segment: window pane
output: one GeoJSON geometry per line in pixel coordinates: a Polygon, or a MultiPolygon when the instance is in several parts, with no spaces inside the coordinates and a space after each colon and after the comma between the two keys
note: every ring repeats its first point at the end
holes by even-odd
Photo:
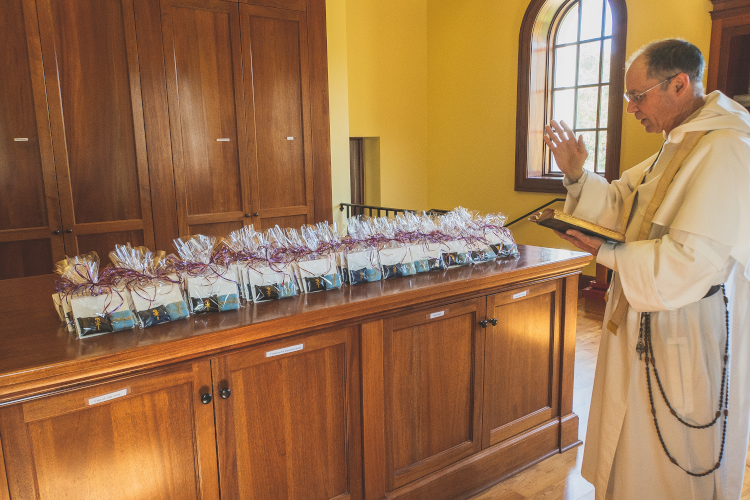
{"type": "Polygon", "coordinates": [[[601,37],[602,36],[603,8],[603,4],[605,0],[582,0],[581,34],[581,40],[584,40],[601,37]]]}
{"type": "Polygon", "coordinates": [[[608,112],[609,90],[609,85],[601,86],[600,111],[598,128],[606,129],[608,121],[608,112]]]}
{"type": "Polygon", "coordinates": [[[596,132],[583,132],[579,134],[583,136],[585,147],[589,154],[584,164],[584,168],[591,171],[594,171],[595,165],[595,152],[596,136],[596,132]]]}
{"type": "Polygon", "coordinates": [[[590,88],[578,89],[577,118],[576,129],[589,128],[596,128],[597,120],[598,98],[598,87],[592,87],[590,88]]]}
{"type": "Polygon", "coordinates": [[[605,83],[609,82],[610,76],[610,68],[611,46],[611,39],[604,40],[603,52],[602,71],[601,83],[605,83]]]}
{"type": "Polygon", "coordinates": [[[576,53],[576,45],[555,49],[555,88],[575,86],[576,53]]]}
{"type": "Polygon", "coordinates": [[[599,83],[601,41],[594,41],[596,42],[582,43],[580,46],[580,55],[579,66],[578,85],[594,84],[599,83]]]}
{"type": "Polygon", "coordinates": [[[597,173],[605,173],[606,151],[606,145],[607,133],[608,132],[604,131],[599,132],[598,151],[596,170],[597,173]]]}
{"type": "Polygon", "coordinates": [[[559,122],[563,120],[569,127],[573,128],[574,122],[575,90],[570,88],[569,90],[555,91],[553,93],[553,119],[559,122]]]}
{"type": "Polygon", "coordinates": [[[612,16],[611,9],[608,1],[607,0],[606,5],[606,15],[605,28],[604,35],[607,36],[612,36],[612,16]]]}
{"type": "Polygon", "coordinates": [[[556,44],[563,44],[576,42],[578,39],[578,6],[576,2],[567,12],[558,29],[556,44]]]}
{"type": "Polygon", "coordinates": [[[550,154],[551,158],[550,167],[550,172],[557,173],[561,173],[561,171],[555,160],[554,155],[550,154]]]}

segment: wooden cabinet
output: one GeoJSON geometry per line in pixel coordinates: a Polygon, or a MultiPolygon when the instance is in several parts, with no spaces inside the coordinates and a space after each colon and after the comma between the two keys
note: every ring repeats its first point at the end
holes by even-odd
{"type": "Polygon", "coordinates": [[[587,253],[519,246],[522,257],[285,299],[135,330],[79,340],[67,333],[53,309],[38,306],[48,301],[53,281],[48,275],[13,281],[0,289],[0,453],[0,500],[67,498],[160,499],[270,498],[444,500],[464,498],[547,456],[578,444],[578,417],[572,412],[578,272],[592,259],[587,253]]]}
{"type": "MultiPolygon", "coordinates": [[[[431,481],[438,485],[450,475],[468,467],[466,463],[479,453],[495,456],[497,470],[503,470],[528,451],[514,451],[514,445],[531,435],[549,433],[553,426],[560,426],[558,435],[547,434],[547,446],[562,450],[577,443],[577,417],[560,404],[562,355],[571,357],[572,349],[563,352],[564,293],[574,282],[554,280],[511,289],[465,301],[439,305],[387,319],[363,329],[363,392],[377,394],[381,375],[384,406],[382,417],[365,403],[364,413],[377,413],[364,423],[365,457],[380,450],[385,458],[385,474],[366,466],[365,475],[370,497],[417,498],[450,498],[464,490],[451,483],[444,492],[439,486],[423,489],[431,481]],[[385,437],[382,447],[376,437],[381,425],[385,437]]],[[[479,478],[488,473],[483,466],[473,471],[479,478]]]]}
{"type": "Polygon", "coordinates": [[[180,234],[210,234],[222,236],[241,227],[251,211],[250,189],[242,76],[242,61],[238,5],[220,0],[161,0],[164,44],[167,60],[174,62],[167,65],[167,74],[178,219],[180,234]]]}
{"type": "Polygon", "coordinates": [[[560,320],[562,281],[557,281],[507,291],[487,297],[487,316],[491,321],[487,324],[484,381],[483,444],[486,448],[534,427],[559,415],[559,374],[560,320]]]}
{"type": "Polygon", "coordinates": [[[132,0],[37,0],[38,16],[55,162],[66,254],[74,255],[95,250],[104,261],[116,243],[153,246],[154,241],[147,159],[134,13],[132,0]]]}
{"type": "Polygon", "coordinates": [[[7,0],[0,13],[0,76],[0,113],[0,219],[0,280],[51,273],[52,261],[61,259],[65,252],[49,123],[35,3],[22,0],[7,0]]]}
{"type": "Polygon", "coordinates": [[[201,395],[210,393],[211,377],[209,361],[182,364],[152,374],[128,378],[27,401],[0,410],[0,424],[10,496],[15,500],[98,499],[107,498],[130,499],[219,499],[213,406],[201,403],[201,395]]]}
{"type": "Polygon", "coordinates": [[[707,91],[719,90],[741,103],[750,110],[750,0],[712,0],[713,9],[711,13],[712,25],[710,54],[708,58],[707,79],[707,91]]]}
{"type": "Polygon", "coordinates": [[[392,490],[473,454],[481,450],[482,396],[485,333],[478,323],[485,315],[485,299],[477,299],[413,313],[385,320],[383,330],[386,421],[386,451],[388,459],[388,490],[392,490]]]}
{"type": "Polygon", "coordinates": [[[332,219],[324,0],[260,0],[249,2],[214,0],[9,0],[0,11],[0,74],[0,179],[0,280],[51,273],[55,260],[95,250],[105,263],[115,244],[129,243],[168,250],[177,236],[198,233],[222,235],[252,222],[257,227],[292,226],[332,219]]]}
{"type": "Polygon", "coordinates": [[[277,498],[298,499],[361,499],[361,449],[357,443],[359,414],[356,329],[350,328],[290,339],[240,351],[214,360],[213,367],[216,408],[222,498],[239,499],[277,498]]]}

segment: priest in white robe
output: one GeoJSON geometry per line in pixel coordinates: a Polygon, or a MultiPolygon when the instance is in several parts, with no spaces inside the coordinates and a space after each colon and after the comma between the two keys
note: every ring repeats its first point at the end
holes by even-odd
{"type": "Polygon", "coordinates": [[[595,485],[597,499],[677,499],[681,500],[740,499],[750,428],[750,192],[750,116],[744,108],[718,91],[704,96],[702,84],[704,61],[699,49],[683,40],[664,40],[647,45],[632,56],[626,74],[628,109],[650,133],[662,133],[665,139],[661,150],[611,183],[582,167],[587,155],[583,142],[566,125],[553,122],[546,129],[545,141],[565,176],[564,183],[568,190],[565,212],[626,234],[625,243],[613,243],[572,231],[559,235],[597,256],[597,262],[615,271],[616,277],[608,295],[581,474],[595,485]],[[650,329],[650,350],[642,347],[645,329],[650,329]]]}

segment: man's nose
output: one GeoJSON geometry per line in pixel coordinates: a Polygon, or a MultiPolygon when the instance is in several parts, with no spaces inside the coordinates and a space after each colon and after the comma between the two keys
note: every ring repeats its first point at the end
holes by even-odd
{"type": "Polygon", "coordinates": [[[638,108],[638,107],[634,100],[630,100],[627,104],[627,112],[630,113],[634,114],[638,108]]]}

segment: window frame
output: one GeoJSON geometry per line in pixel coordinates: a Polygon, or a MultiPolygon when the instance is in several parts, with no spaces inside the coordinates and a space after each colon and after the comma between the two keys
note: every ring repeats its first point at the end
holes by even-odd
{"type": "MultiPolygon", "coordinates": [[[[575,0],[531,0],[523,20],[519,40],[519,66],[517,96],[515,191],[566,193],[561,174],[545,174],[548,152],[543,143],[543,131],[551,116],[553,77],[553,65],[554,35],[568,8],[575,0]]],[[[604,176],[609,182],[619,178],[619,169],[622,125],[625,64],[625,51],[627,24],[627,12],[625,0],[609,0],[612,17],[612,42],[610,65],[607,135],[607,151],[604,176]]]]}

